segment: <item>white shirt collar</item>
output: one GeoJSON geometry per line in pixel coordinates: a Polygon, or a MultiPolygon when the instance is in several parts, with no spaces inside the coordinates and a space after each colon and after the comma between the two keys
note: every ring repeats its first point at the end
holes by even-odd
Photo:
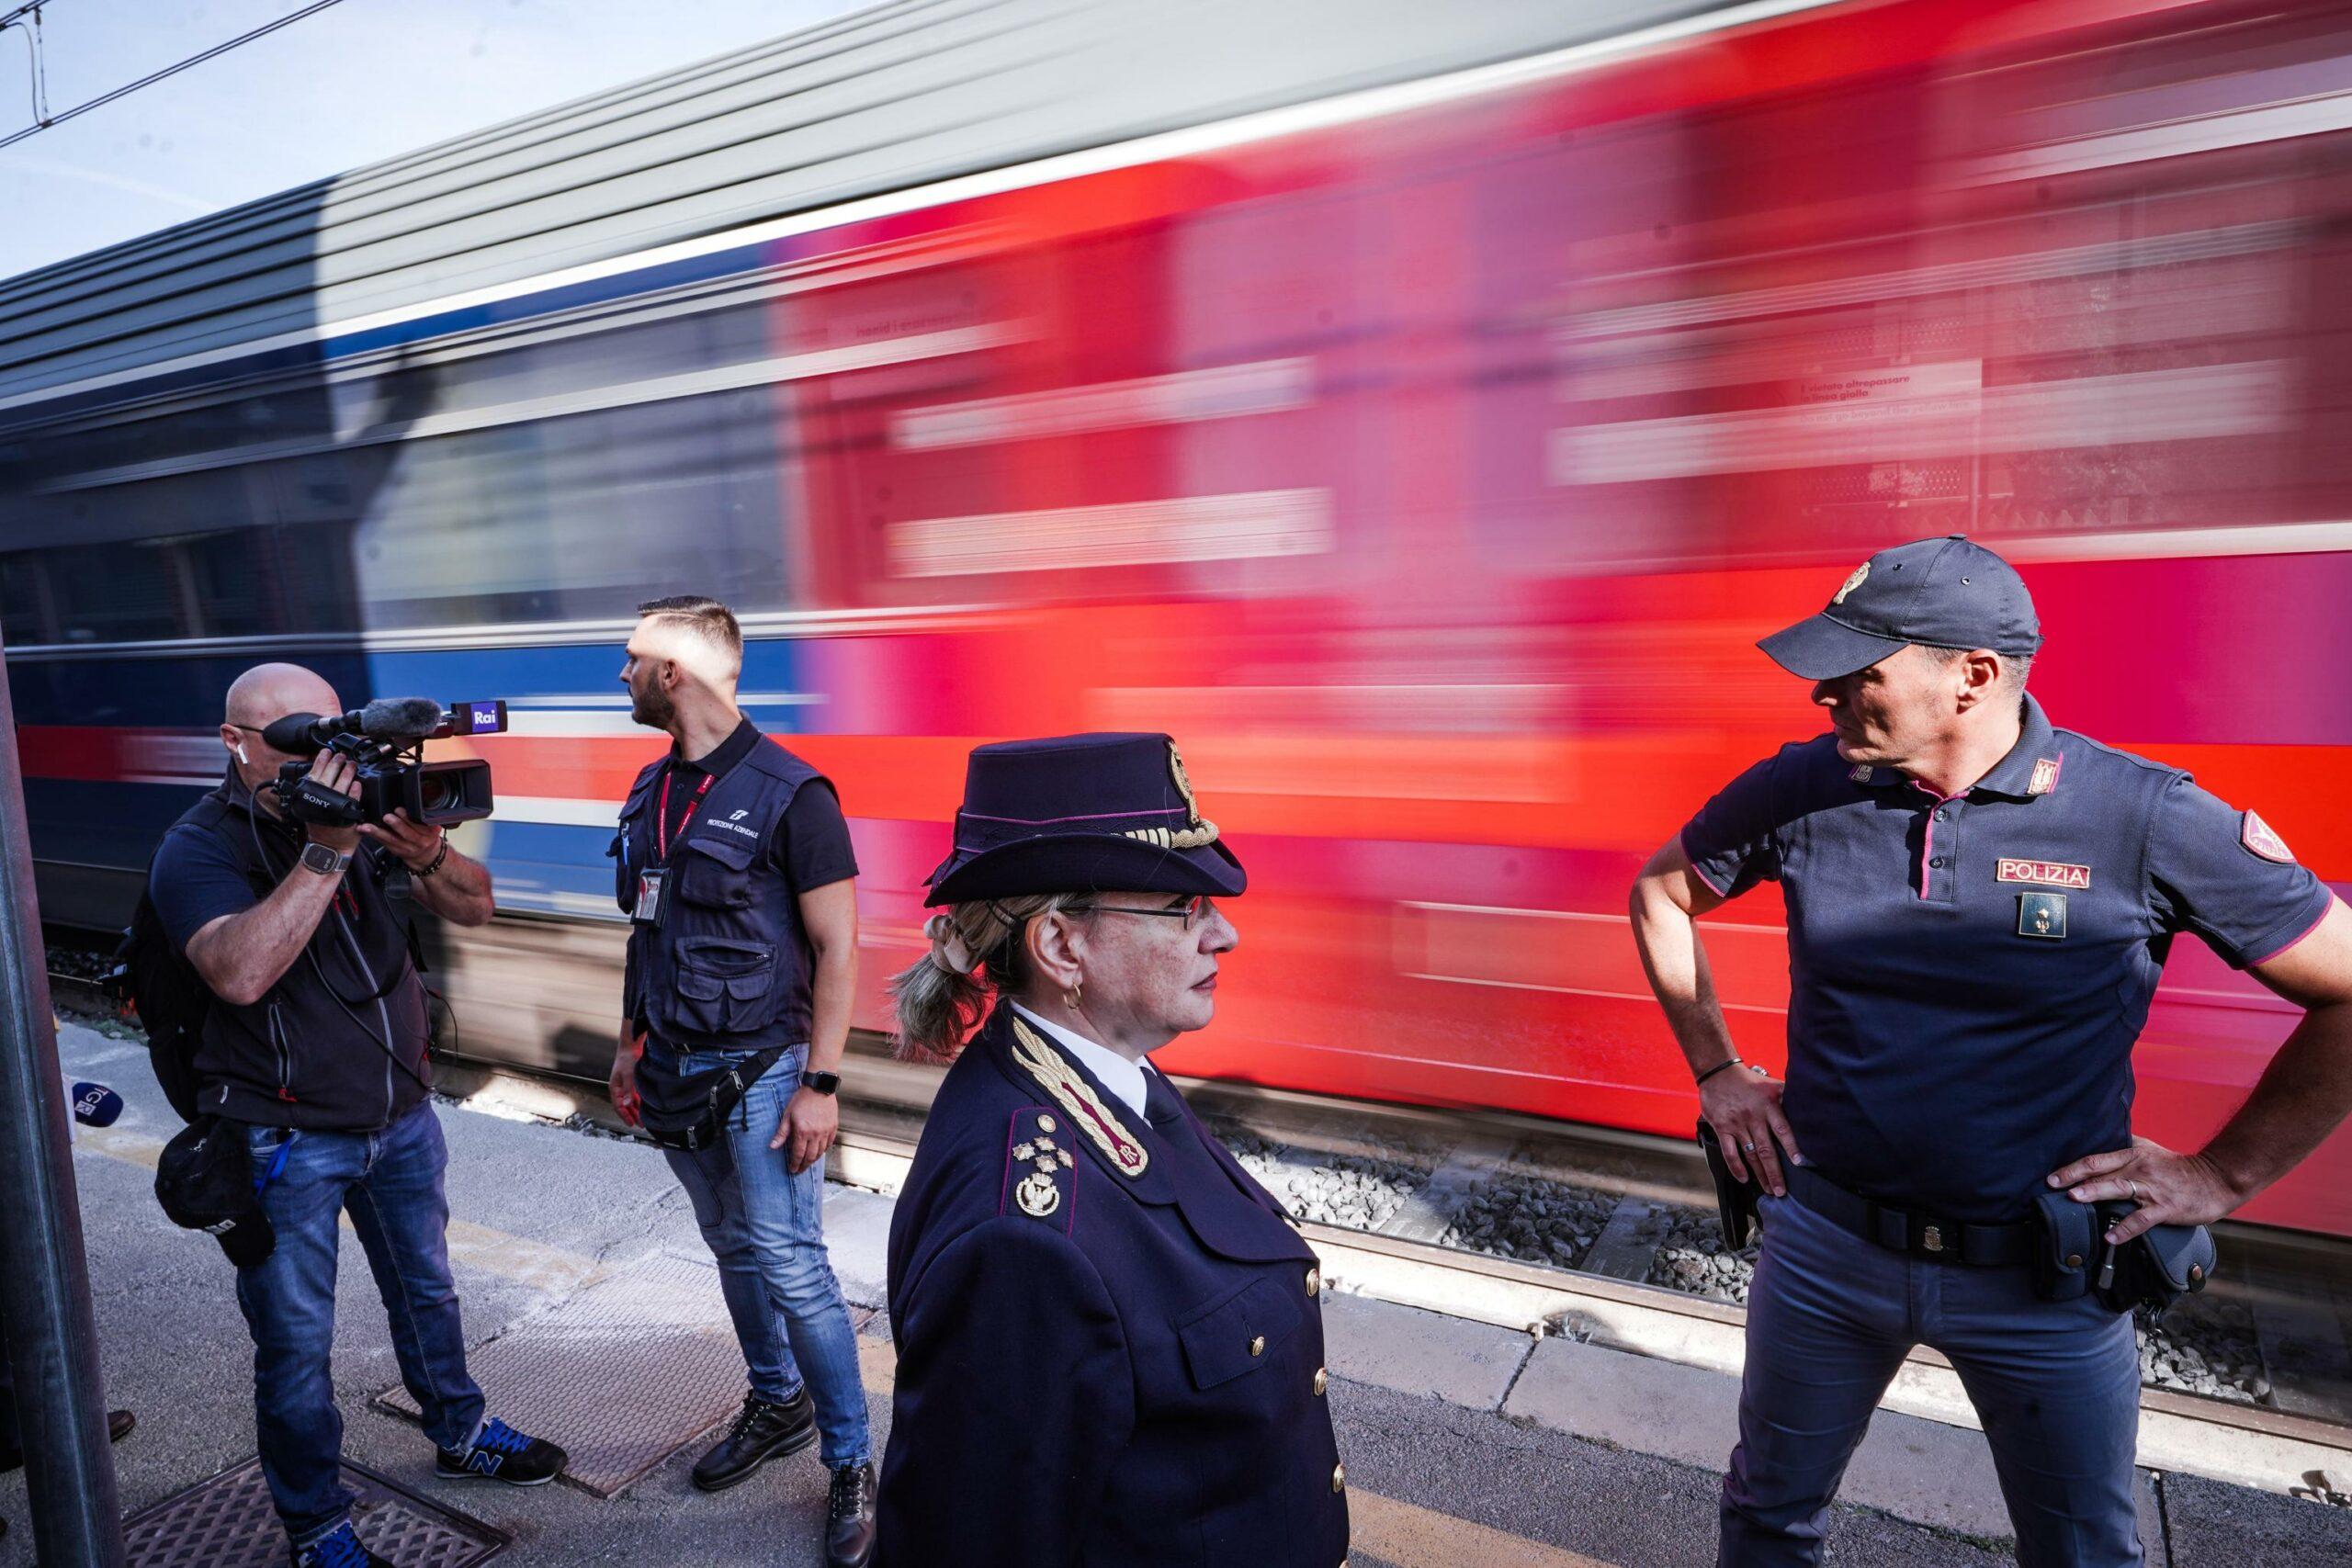
{"type": "Polygon", "coordinates": [[[1043,1018],[1015,1001],[1012,1004],[1027,1021],[1049,1034],[1137,1116],[1146,1117],[1147,1089],[1146,1068],[1142,1063],[1132,1061],[1115,1052],[1043,1018]]]}

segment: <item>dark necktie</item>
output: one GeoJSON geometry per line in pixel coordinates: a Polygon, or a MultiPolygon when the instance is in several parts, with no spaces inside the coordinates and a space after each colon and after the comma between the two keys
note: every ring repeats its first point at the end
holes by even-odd
{"type": "Polygon", "coordinates": [[[1147,1089],[1145,1114],[1151,1126],[1164,1137],[1175,1136],[1181,1131],[1190,1142],[1189,1130],[1184,1128],[1184,1113],[1181,1099],[1163,1075],[1155,1070],[1145,1068],[1147,1089]]]}

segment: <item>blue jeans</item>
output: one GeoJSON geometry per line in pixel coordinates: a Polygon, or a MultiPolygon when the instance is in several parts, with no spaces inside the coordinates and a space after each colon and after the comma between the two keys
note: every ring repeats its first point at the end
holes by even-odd
{"type": "Polygon", "coordinates": [[[467,1372],[459,1309],[447,1251],[446,1144],[429,1100],[381,1131],[367,1134],[258,1127],[246,1129],[255,1177],[266,1172],[283,1145],[287,1160],[261,1197],[276,1234],[275,1250],[262,1264],[238,1271],[237,1293],[254,1343],[256,1428],[263,1469],[278,1514],[297,1549],[330,1532],[346,1517],[355,1496],[339,1481],[342,1422],[334,1402],[330,1363],[341,1213],[347,1210],[388,1311],[393,1345],[404,1384],[421,1406],[425,1432],[440,1449],[465,1449],[481,1426],[484,1398],[467,1372]]]}
{"type": "Polygon", "coordinates": [[[2130,1568],[2142,1562],[2133,1485],[2140,1377],[2132,1318],[2086,1297],[2058,1303],[2035,1297],[2029,1267],[1977,1268],[1910,1258],[1858,1238],[1794,1200],[1765,1197],[1763,1248],[1750,1294],[1737,1444],[1723,1489],[1718,1568],[1816,1563],[1829,1502],[1878,1403],[1914,1342],[1930,1345],[1949,1357],[1981,1419],[2017,1536],[2020,1568],[2130,1568]]]}
{"type": "MultiPolygon", "coordinates": [[[[805,1377],[813,1399],[823,1461],[829,1468],[865,1463],[873,1457],[855,1334],[822,1236],[823,1159],[796,1176],[788,1172],[786,1150],[768,1147],[807,1061],[805,1044],[786,1052],[756,1081],[729,1120],[728,1136],[713,1147],[693,1152],[664,1150],[666,1158],[692,1201],[698,1225],[718,1266],[722,1292],[748,1365],[752,1389],[765,1398],[781,1401],[797,1393],[805,1377]]],[[[742,1059],[753,1052],[681,1052],[649,1037],[640,1069],[686,1079],[742,1059]]]]}

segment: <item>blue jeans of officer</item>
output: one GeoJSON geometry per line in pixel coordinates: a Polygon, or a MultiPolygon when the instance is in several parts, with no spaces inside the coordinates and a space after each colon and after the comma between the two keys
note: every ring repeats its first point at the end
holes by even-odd
{"type": "Polygon", "coordinates": [[[438,1448],[463,1449],[481,1425],[484,1397],[467,1371],[459,1308],[447,1250],[446,1144],[429,1100],[375,1134],[249,1127],[248,1145],[256,1178],[270,1168],[282,1145],[287,1157],[261,1198],[276,1234],[275,1250],[262,1264],[238,1271],[237,1293],[254,1343],[256,1427],[263,1469],[279,1516],[297,1548],[328,1533],[345,1518],[355,1496],[339,1481],[342,1421],[334,1401],[331,1370],[340,1215],[347,1211],[389,1314],[392,1342],[404,1384],[424,1413],[424,1431],[438,1448]]]}
{"type": "MultiPolygon", "coordinates": [[[[718,1265],[722,1292],[748,1364],[752,1391],[775,1401],[793,1396],[805,1378],[812,1396],[824,1464],[832,1468],[865,1463],[873,1457],[854,1330],[822,1235],[823,1159],[796,1176],[788,1171],[787,1150],[768,1147],[807,1061],[805,1044],[786,1053],[754,1084],[729,1122],[728,1136],[715,1146],[693,1152],[665,1150],[669,1165],[690,1197],[700,1229],[718,1265]]],[[[754,1053],[696,1052],[685,1056],[656,1039],[647,1040],[645,1067],[685,1077],[729,1065],[754,1053]]]]}
{"type": "Polygon", "coordinates": [[[1951,1359],[1982,1421],[2015,1529],[2021,1568],[2125,1568],[2141,1563],[2133,1469],[2139,1404],[2139,1370],[2132,1319],[2086,1297],[2061,1303],[2037,1299],[2028,1267],[1976,1268],[1910,1258],[1860,1239],[1795,1201],[1763,1197],[1764,1242],[1749,1300],[1738,1442],[1723,1488],[1718,1568],[1818,1562],[1829,1502],[1880,1399],[1915,1342],[1935,1347],[1951,1359]]]}

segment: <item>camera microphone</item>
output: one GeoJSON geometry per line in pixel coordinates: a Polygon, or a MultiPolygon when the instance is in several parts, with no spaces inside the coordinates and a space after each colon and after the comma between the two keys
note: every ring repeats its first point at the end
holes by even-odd
{"type": "Polygon", "coordinates": [[[90,1082],[76,1082],[72,1087],[73,1114],[77,1122],[101,1129],[112,1125],[121,1114],[125,1102],[120,1095],[106,1086],[90,1082]]]}
{"type": "Polygon", "coordinates": [[[353,716],[346,716],[346,720],[356,719],[351,727],[371,739],[400,741],[431,739],[443,725],[445,715],[441,705],[425,697],[372,700],[353,716]]]}

